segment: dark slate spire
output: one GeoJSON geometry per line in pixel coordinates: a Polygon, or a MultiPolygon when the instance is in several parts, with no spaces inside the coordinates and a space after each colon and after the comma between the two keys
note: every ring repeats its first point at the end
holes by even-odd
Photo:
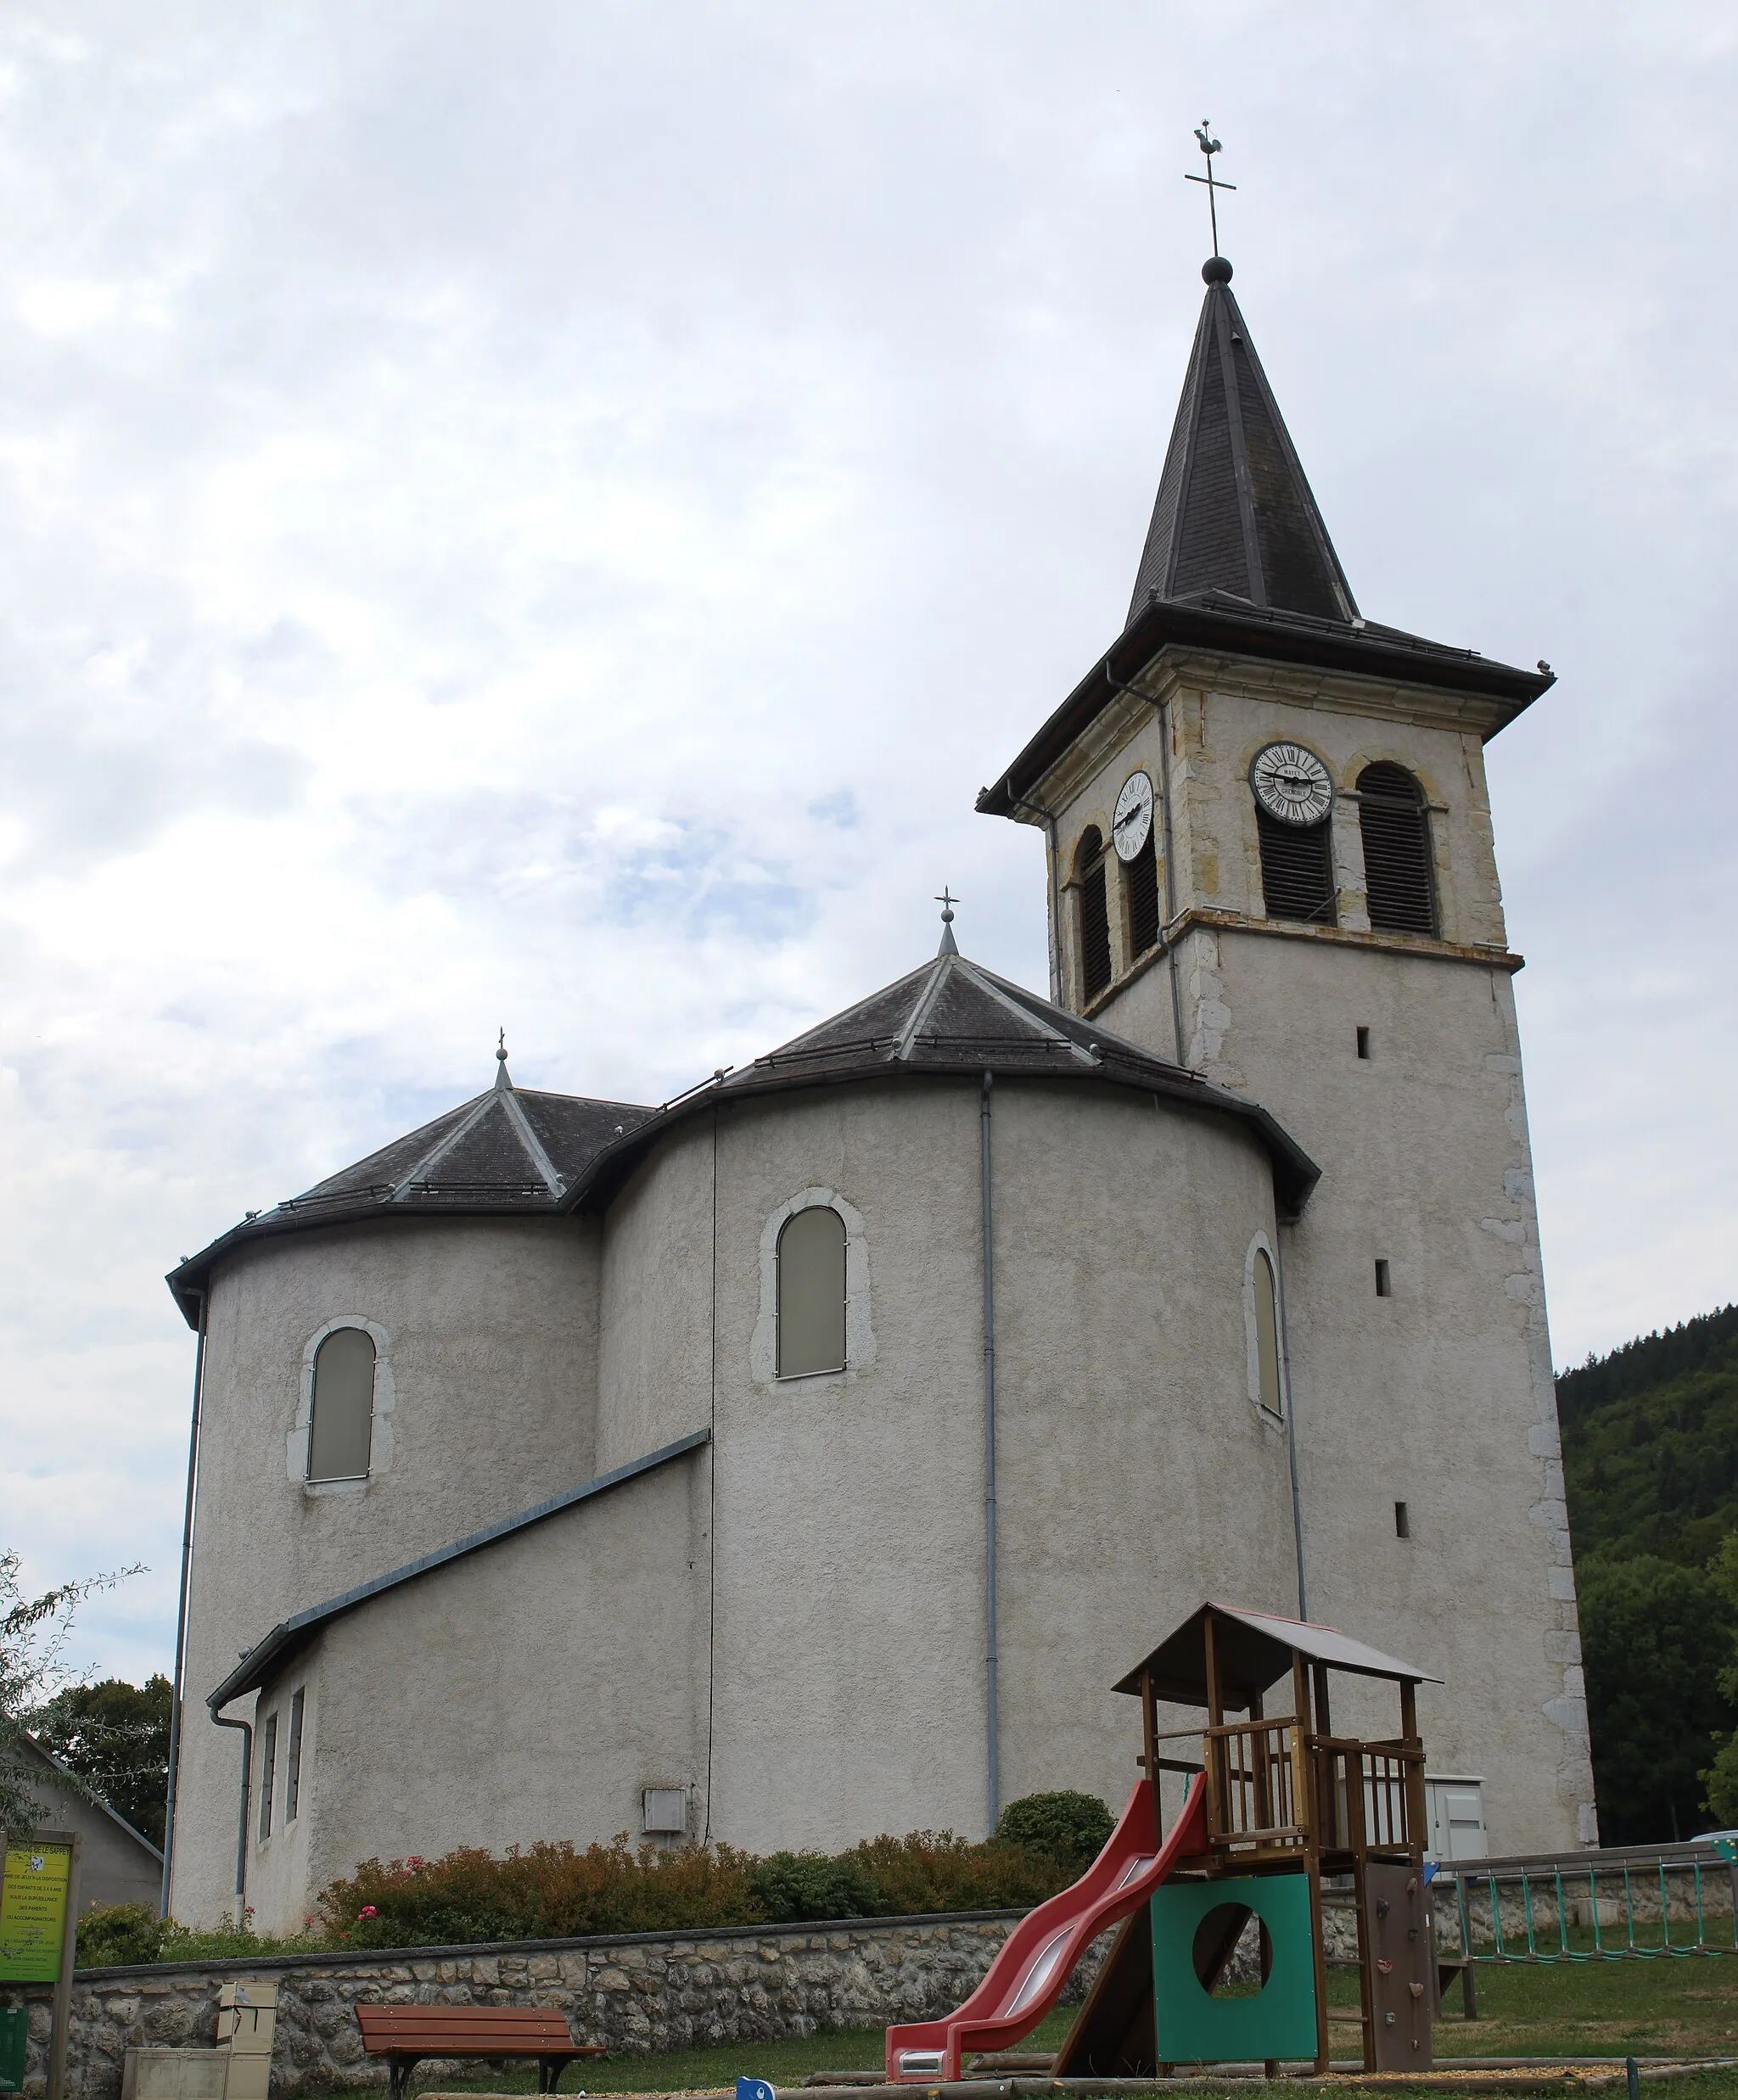
{"type": "Polygon", "coordinates": [[[1229,283],[1232,266],[1217,255],[1202,266],[1208,288],[1131,602],[1130,624],[1153,597],[1175,602],[1219,591],[1270,609],[1350,623],[1358,610],[1229,283]]]}

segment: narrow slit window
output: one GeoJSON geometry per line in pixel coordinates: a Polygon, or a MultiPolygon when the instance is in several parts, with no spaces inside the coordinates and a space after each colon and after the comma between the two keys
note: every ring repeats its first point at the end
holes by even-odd
{"type": "Polygon", "coordinates": [[[1359,1025],[1355,1031],[1356,1055],[1360,1061],[1369,1061],[1371,1055],[1370,1027],[1359,1025]]]}
{"type": "Polygon", "coordinates": [[[831,1207],[816,1206],[794,1212],[781,1230],[777,1247],[777,1376],[788,1378],[844,1369],[846,1358],[845,1279],[846,1234],[843,1219],[831,1207]]]}
{"type": "Polygon", "coordinates": [[[1386,1258],[1377,1258],[1375,1262],[1375,1278],[1376,1296],[1385,1297],[1390,1296],[1392,1293],[1390,1264],[1386,1258]]]}
{"type": "Polygon", "coordinates": [[[1123,868],[1130,956],[1135,959],[1158,945],[1160,930],[1159,882],[1154,842],[1151,829],[1140,853],[1123,868]]]}
{"type": "Polygon", "coordinates": [[[1083,1003],[1089,1002],[1110,984],[1113,972],[1103,841],[1096,827],[1089,827],[1081,840],[1075,856],[1083,1003]]]}
{"type": "Polygon", "coordinates": [[[1283,1413],[1280,1369],[1276,1283],[1272,1262],[1265,1251],[1259,1248],[1254,1256],[1254,1292],[1259,1397],[1261,1405],[1276,1416],[1283,1413]]]}
{"type": "Polygon", "coordinates": [[[1369,917],[1372,928],[1436,936],[1438,927],[1427,815],[1420,783],[1408,770],[1394,763],[1379,762],[1363,769],[1357,783],[1369,917]]]}
{"type": "Polygon", "coordinates": [[[258,1832],[261,1840],[267,1840],[272,1834],[277,1750],[278,1715],[274,1712],[266,1720],[261,1739],[261,1761],[258,1832]]]}
{"type": "Polygon", "coordinates": [[[1337,923],[1337,899],[1333,874],[1330,820],[1300,826],[1274,817],[1258,804],[1256,810],[1265,912],[1271,918],[1332,926],[1337,923]]]}
{"type": "Polygon", "coordinates": [[[306,1691],[299,1688],[293,1695],[290,1710],[283,1819],[286,1825],[294,1821],[298,1816],[306,1691]]]}
{"type": "Polygon", "coordinates": [[[1409,1504],[1404,1501],[1396,1501],[1393,1506],[1396,1537],[1408,1540],[1411,1536],[1410,1530],[1409,1504]]]}
{"type": "Polygon", "coordinates": [[[311,1481],[365,1478],[370,1465],[376,1347],[370,1336],[362,1329],[344,1326],[329,1334],[321,1344],[315,1360],[307,1477],[311,1481]]]}

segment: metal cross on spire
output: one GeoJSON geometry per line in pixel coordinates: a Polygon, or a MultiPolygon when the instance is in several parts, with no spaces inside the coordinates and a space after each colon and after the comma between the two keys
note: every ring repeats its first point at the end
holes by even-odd
{"type": "Polygon", "coordinates": [[[959,953],[951,929],[955,915],[952,907],[962,900],[951,894],[949,886],[945,883],[944,891],[933,899],[944,905],[941,916],[944,930],[938,954],[941,955],[959,953]]]}
{"type": "Polygon", "coordinates": [[[1204,176],[1190,174],[1184,178],[1208,187],[1214,257],[1218,259],[1219,252],[1216,213],[1216,193],[1221,190],[1235,191],[1237,186],[1214,179],[1212,156],[1222,151],[1221,143],[1211,135],[1211,119],[1204,119],[1195,133],[1201,151],[1207,160],[1207,171],[1204,176]]]}

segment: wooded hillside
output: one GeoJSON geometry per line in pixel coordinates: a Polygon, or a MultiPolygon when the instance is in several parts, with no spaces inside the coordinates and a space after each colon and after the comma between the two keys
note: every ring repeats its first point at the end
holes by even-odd
{"type": "Polygon", "coordinates": [[[1707,1827],[1702,1773],[1738,1718],[1718,1680],[1733,1660],[1738,1616],[1707,1569],[1724,1534],[1738,1529],[1738,1306],[1729,1306],[1559,1375],[1557,1391],[1570,1521],[1574,1545],[1602,1840],[1607,1844],[1667,1840],[1707,1827]]]}

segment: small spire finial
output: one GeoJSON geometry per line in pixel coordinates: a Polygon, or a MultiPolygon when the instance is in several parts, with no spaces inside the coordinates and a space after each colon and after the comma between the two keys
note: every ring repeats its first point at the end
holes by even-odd
{"type": "Polygon", "coordinates": [[[944,891],[934,899],[944,906],[941,915],[943,932],[938,952],[939,955],[956,955],[959,950],[951,928],[955,915],[951,906],[962,900],[951,894],[948,886],[945,883],[944,891]]]}
{"type": "Polygon", "coordinates": [[[497,1049],[495,1054],[497,1061],[497,1072],[495,1084],[497,1089],[510,1089],[512,1083],[507,1070],[507,1050],[505,1047],[504,1026],[498,1032],[497,1049]]]}
{"type": "Polygon", "coordinates": [[[1222,265],[1222,272],[1208,276],[1207,268],[1203,267],[1203,275],[1208,283],[1223,282],[1230,276],[1229,266],[1219,255],[1216,218],[1216,195],[1219,190],[1235,191],[1237,186],[1217,180],[1214,176],[1212,157],[1222,150],[1221,142],[1211,135],[1211,119],[1204,119],[1194,133],[1201,151],[1207,161],[1207,171],[1204,176],[1190,174],[1184,178],[1208,187],[1213,248],[1212,263],[1222,265]]]}

